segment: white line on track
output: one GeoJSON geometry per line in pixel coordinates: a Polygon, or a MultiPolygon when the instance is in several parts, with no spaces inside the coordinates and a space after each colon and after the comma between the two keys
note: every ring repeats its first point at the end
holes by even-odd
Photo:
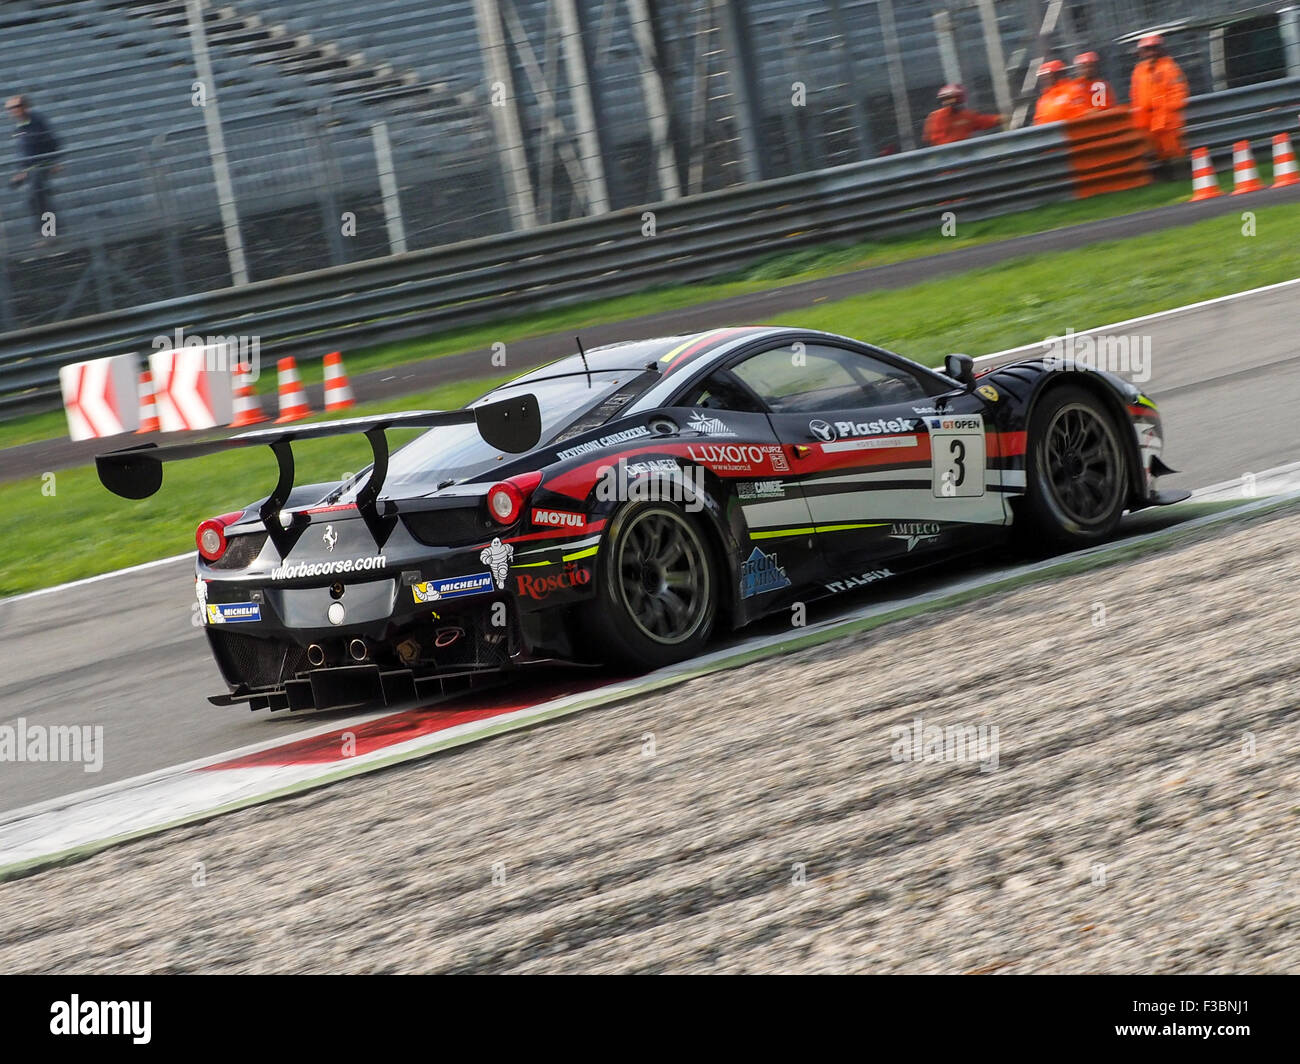
{"type": "Polygon", "coordinates": [[[62,584],[30,591],[6,598],[0,599],[0,605],[6,605],[62,591],[75,589],[91,584],[181,561],[194,559],[196,551],[142,563],[121,569],[104,573],[62,584]]]}
{"type": "MultiPolygon", "coordinates": [[[[1078,332],[1077,335],[1088,335],[1106,332],[1195,311],[1300,285],[1300,277],[1290,280],[1239,292],[1179,307],[1157,312],[1078,332]]],[[[76,588],[92,583],[164,565],[194,556],[194,552],[157,560],[55,586],[0,599],[0,605],[21,601],[39,596],[76,588]]],[[[976,364],[1042,348],[1043,340],[976,357],[976,364]]]]}

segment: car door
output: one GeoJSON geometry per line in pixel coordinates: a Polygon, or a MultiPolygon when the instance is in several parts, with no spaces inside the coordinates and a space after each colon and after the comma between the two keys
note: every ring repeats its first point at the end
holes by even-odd
{"type": "Polygon", "coordinates": [[[936,379],[884,354],[817,341],[780,347],[752,354],[729,368],[732,374],[760,397],[769,409],[774,433],[791,448],[793,473],[809,508],[823,560],[831,572],[850,573],[856,569],[866,576],[919,562],[933,551],[960,549],[988,537],[988,526],[1005,524],[1006,514],[997,471],[988,468],[987,422],[980,397],[961,392],[940,397],[943,387],[936,379]]]}
{"type": "Polygon", "coordinates": [[[675,397],[673,406],[663,410],[675,422],[689,462],[712,472],[724,485],[728,519],[745,556],[740,559],[740,598],[756,600],[742,608],[763,611],[776,607],[802,587],[821,582],[825,574],[822,556],[816,545],[812,517],[797,481],[792,478],[791,448],[781,442],[761,401],[722,368],[675,397]]]}

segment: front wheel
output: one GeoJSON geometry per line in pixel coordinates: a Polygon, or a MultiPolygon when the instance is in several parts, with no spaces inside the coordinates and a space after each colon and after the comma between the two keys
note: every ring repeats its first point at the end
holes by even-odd
{"type": "Polygon", "coordinates": [[[1025,510],[1030,535],[1025,537],[1031,545],[1068,550],[1092,546],[1111,535],[1120,522],[1125,506],[1128,478],[1125,454],[1113,415],[1093,392],[1071,385],[1053,390],[1040,401],[1030,420],[1025,510]]]}
{"type": "Polygon", "coordinates": [[[713,556],[700,525],[674,506],[652,503],[625,507],[615,518],[598,555],[596,599],[586,628],[607,661],[634,666],[656,668],[695,656],[707,643],[714,627],[720,590],[713,556]]]}

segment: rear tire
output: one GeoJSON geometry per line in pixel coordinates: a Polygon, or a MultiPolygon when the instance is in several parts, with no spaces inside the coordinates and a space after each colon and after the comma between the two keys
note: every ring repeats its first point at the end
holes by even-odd
{"type": "Polygon", "coordinates": [[[1114,416],[1101,399],[1087,389],[1069,385],[1052,390],[1038,402],[1031,418],[1026,459],[1026,479],[1024,543],[1034,549],[1071,550],[1092,546],[1108,538],[1117,528],[1125,508],[1129,478],[1126,454],[1114,416]]]}
{"type": "Polygon", "coordinates": [[[597,558],[596,597],[585,628],[600,652],[601,661],[643,668],[656,668],[693,657],[705,647],[713,633],[721,591],[713,552],[702,526],[675,506],[658,503],[627,505],[615,516],[597,558]]]}

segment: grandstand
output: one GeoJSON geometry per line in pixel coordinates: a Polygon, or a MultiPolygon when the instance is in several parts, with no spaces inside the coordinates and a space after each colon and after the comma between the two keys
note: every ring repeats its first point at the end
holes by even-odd
{"type": "MultiPolygon", "coordinates": [[[[253,281],[388,254],[394,246],[385,215],[374,125],[387,129],[405,246],[413,249],[859,160],[913,147],[937,86],[957,72],[986,111],[998,106],[982,12],[993,10],[1013,92],[1038,56],[1023,0],[948,3],[949,29],[941,31],[929,0],[372,0],[207,0],[204,18],[241,229],[253,281]],[[494,107],[494,82],[509,79],[514,107],[494,107]],[[793,84],[806,87],[806,107],[790,106],[793,84]],[[342,235],[343,212],[356,216],[356,236],[342,235]],[[505,111],[516,117],[519,143],[511,145],[505,111]]],[[[56,189],[60,237],[37,245],[21,190],[0,189],[0,331],[226,286],[231,282],[202,110],[192,102],[196,72],[184,0],[11,0],[0,5],[0,62],[6,93],[27,92],[65,142],[64,168],[56,189]]],[[[1124,84],[1127,56],[1111,43],[1145,27],[1182,24],[1180,57],[1200,92],[1232,76],[1217,22],[1232,13],[1258,18],[1250,32],[1277,35],[1279,5],[1211,0],[1075,0],[1053,36],[1059,47],[1086,44],[1103,49],[1111,78],[1124,84]]]]}

